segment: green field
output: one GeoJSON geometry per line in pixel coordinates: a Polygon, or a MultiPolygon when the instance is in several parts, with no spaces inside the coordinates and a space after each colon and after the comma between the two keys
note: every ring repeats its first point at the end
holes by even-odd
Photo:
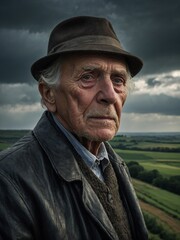
{"type": "Polygon", "coordinates": [[[156,134],[158,133],[150,134],[140,134],[136,134],[118,135],[113,138],[110,142],[114,148],[125,150],[139,150],[143,151],[168,152],[179,152],[180,154],[180,135],[179,133],[169,134],[156,134]]]}
{"type": "Polygon", "coordinates": [[[22,137],[30,131],[28,130],[0,130],[0,151],[1,151],[9,147],[14,143],[20,139],[22,137]]]}
{"type": "Polygon", "coordinates": [[[144,168],[146,170],[151,170],[155,169],[159,171],[161,175],[166,176],[164,177],[175,176],[180,175],[180,167],[178,166],[172,166],[169,164],[164,164],[156,162],[155,163],[147,162],[141,162],[141,164],[144,168]]]}
{"type": "Polygon", "coordinates": [[[174,217],[180,220],[180,196],[177,195],[153,186],[149,184],[136,180],[133,179],[133,184],[135,188],[138,198],[162,210],[174,217]]]}
{"type": "Polygon", "coordinates": [[[180,153],[168,152],[162,152],[148,151],[130,150],[125,150],[115,149],[119,155],[120,154],[125,160],[156,160],[160,161],[164,160],[179,161],[180,163],[180,153]]]}
{"type": "Polygon", "coordinates": [[[132,181],[142,209],[146,222],[148,226],[152,231],[149,236],[150,236],[149,240],[160,240],[164,239],[169,240],[180,240],[180,196],[161,189],[145,183],[138,180],[133,179],[132,181]],[[159,229],[157,232],[157,228],[159,229]]]}
{"type": "Polygon", "coordinates": [[[126,161],[137,161],[147,170],[151,170],[155,169],[157,170],[163,175],[167,177],[171,176],[180,175],[180,153],[166,152],[155,152],[145,151],[125,150],[115,149],[118,154],[126,161]]]}

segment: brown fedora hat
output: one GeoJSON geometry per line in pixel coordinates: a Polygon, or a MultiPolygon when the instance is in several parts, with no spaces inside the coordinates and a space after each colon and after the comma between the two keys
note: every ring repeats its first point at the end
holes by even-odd
{"type": "Polygon", "coordinates": [[[107,20],[103,18],[92,17],[88,16],[80,16],[78,17],[70,18],[58,24],[52,31],[49,39],[47,56],[41,58],[34,63],[31,68],[31,72],[34,78],[38,80],[40,75],[42,71],[48,67],[53,61],[64,54],[76,52],[97,52],[102,53],[113,54],[119,57],[124,57],[129,67],[130,72],[132,77],[136,75],[141,69],[143,65],[142,60],[126,51],[122,48],[121,44],[116,35],[112,27],[111,23],[107,20]]]}

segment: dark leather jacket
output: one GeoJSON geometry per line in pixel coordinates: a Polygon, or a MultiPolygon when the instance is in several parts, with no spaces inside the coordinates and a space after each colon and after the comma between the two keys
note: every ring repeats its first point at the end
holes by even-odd
{"type": "MultiPolygon", "coordinates": [[[[77,165],[73,148],[63,134],[59,132],[51,121],[47,118],[48,113],[46,111],[33,131],[23,138],[11,148],[1,152],[0,157],[0,239],[7,240],[29,240],[27,239],[58,240],[62,239],[69,240],[89,240],[112,239],[117,240],[118,238],[99,200],[77,165]]],[[[106,142],[107,150],[121,187],[121,192],[128,215],[133,235],[133,239],[143,240],[147,239],[147,232],[141,212],[124,163],[114,152],[106,142]]]]}

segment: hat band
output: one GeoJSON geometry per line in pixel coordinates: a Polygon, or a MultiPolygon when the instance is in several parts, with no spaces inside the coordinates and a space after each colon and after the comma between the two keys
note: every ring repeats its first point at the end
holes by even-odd
{"type": "MultiPolygon", "coordinates": [[[[121,46],[120,42],[113,38],[105,36],[97,36],[89,35],[87,36],[83,36],[64,42],[61,43],[57,45],[50,50],[48,54],[49,55],[57,52],[64,51],[80,50],[89,45],[108,45],[111,47],[119,48],[119,49],[123,50],[122,46],[121,46]]],[[[98,49],[101,50],[101,48],[98,49]]],[[[85,49],[86,50],[88,50],[89,49],[85,49]]]]}

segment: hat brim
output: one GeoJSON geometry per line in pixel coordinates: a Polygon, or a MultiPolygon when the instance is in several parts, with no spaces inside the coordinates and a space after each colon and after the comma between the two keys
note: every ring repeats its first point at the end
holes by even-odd
{"type": "Polygon", "coordinates": [[[31,72],[34,78],[38,81],[43,70],[44,70],[48,67],[58,58],[71,53],[96,53],[102,54],[113,55],[120,59],[124,58],[129,68],[132,77],[133,77],[142,69],[143,63],[141,59],[137,57],[122,49],[111,46],[111,48],[104,46],[101,45],[101,49],[99,49],[99,46],[93,45],[93,48],[92,46],[87,48],[87,46],[83,50],[82,45],[80,49],[74,49],[62,50],[58,52],[53,53],[41,58],[35,62],[33,64],[31,68],[31,72]]]}

